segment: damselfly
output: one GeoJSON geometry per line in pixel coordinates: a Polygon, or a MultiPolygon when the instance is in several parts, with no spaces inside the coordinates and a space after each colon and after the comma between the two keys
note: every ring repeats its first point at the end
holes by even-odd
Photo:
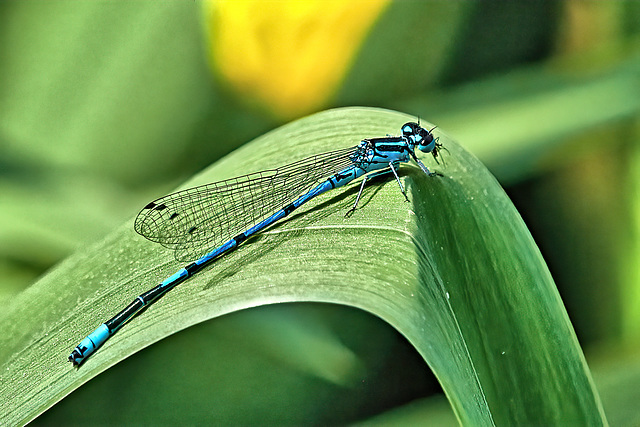
{"type": "Polygon", "coordinates": [[[69,359],[74,365],[79,365],[133,316],[180,283],[241,244],[249,237],[285,217],[308,201],[329,190],[343,186],[364,175],[355,203],[346,215],[354,212],[367,180],[379,174],[393,173],[403,195],[407,197],[397,172],[399,164],[412,160],[429,176],[435,175],[415,156],[415,149],[432,154],[437,163],[439,150],[444,149],[431,132],[413,121],[401,126],[402,135],[364,139],[356,146],[313,156],[279,168],[238,177],[177,192],[158,199],[146,205],[137,216],[134,227],[137,232],[148,239],[175,250],[176,258],[180,260],[197,258],[204,250],[208,252],[167,278],[155,287],[139,296],[125,308],[86,337],[70,354],[69,359]]]}

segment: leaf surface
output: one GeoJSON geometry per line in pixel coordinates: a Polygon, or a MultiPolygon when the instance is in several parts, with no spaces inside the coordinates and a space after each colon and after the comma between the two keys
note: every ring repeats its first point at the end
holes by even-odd
{"type": "MultiPolygon", "coordinates": [[[[129,323],[77,370],[65,358],[82,338],[140,294],[181,267],[170,252],[133,233],[131,220],[103,241],[73,255],[12,301],[0,319],[3,332],[0,342],[0,425],[29,421],[82,384],[132,354],[180,330],[224,314],[256,306],[285,302],[328,302],[360,308],[388,322],[413,344],[440,381],[460,422],[465,425],[545,424],[604,424],[604,416],[576,337],[545,263],[519,215],[498,183],[478,161],[438,129],[434,131],[449,152],[444,154],[447,167],[424,160],[444,176],[428,177],[413,165],[403,165],[400,173],[412,202],[404,202],[394,179],[375,179],[366,186],[359,208],[350,218],[344,218],[358,190],[359,183],[321,195],[288,218],[182,284],[129,323]]],[[[320,113],[291,123],[248,143],[184,185],[191,186],[277,166],[317,153],[357,144],[362,138],[398,133],[402,124],[415,118],[386,110],[347,107],[320,113]]]]}

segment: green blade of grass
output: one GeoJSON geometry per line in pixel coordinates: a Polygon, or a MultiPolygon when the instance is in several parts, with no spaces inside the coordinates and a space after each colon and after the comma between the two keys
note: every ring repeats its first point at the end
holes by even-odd
{"type": "MultiPolygon", "coordinates": [[[[331,302],[361,308],[389,322],[412,343],[437,376],[459,420],[465,425],[520,424],[603,424],[605,419],[577,340],[547,268],[520,217],[497,182],[477,160],[442,133],[435,131],[450,153],[444,153],[447,167],[432,165],[444,176],[427,178],[417,167],[402,166],[402,177],[409,190],[410,204],[403,201],[394,180],[376,180],[366,187],[359,209],[349,219],[343,216],[352,203],[360,183],[320,196],[285,222],[252,240],[183,284],[134,319],[77,370],[65,359],[74,346],[88,333],[139,294],[181,267],[169,252],[133,233],[130,222],[102,242],[73,255],[11,302],[0,319],[3,334],[0,338],[0,425],[29,421],[91,378],[130,355],[182,329],[226,313],[260,305],[294,301],[331,302]]],[[[185,185],[189,186],[288,163],[311,154],[357,144],[361,138],[395,133],[412,117],[384,110],[353,108],[328,111],[285,125],[242,147],[185,185]]],[[[205,394],[225,391],[208,389],[205,394]]]]}

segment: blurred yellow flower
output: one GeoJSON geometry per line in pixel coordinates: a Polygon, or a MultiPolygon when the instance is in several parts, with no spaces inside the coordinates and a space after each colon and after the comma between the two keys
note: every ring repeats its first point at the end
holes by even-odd
{"type": "Polygon", "coordinates": [[[290,118],[311,112],[322,107],[335,92],[344,77],[368,32],[390,0],[301,0],[264,1],[256,0],[210,0],[205,3],[205,20],[209,45],[209,54],[213,69],[221,78],[243,97],[263,105],[274,114],[283,118],[290,118]]]}

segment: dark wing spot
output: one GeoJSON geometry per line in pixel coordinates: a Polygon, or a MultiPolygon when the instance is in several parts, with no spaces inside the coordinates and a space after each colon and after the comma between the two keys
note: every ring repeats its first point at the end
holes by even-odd
{"type": "Polygon", "coordinates": [[[177,213],[172,213],[170,217],[168,218],[171,220],[175,219],[179,214],[177,213]]]}
{"type": "Polygon", "coordinates": [[[187,233],[191,234],[198,228],[194,226],[190,228],[187,232],[187,233]]]}

